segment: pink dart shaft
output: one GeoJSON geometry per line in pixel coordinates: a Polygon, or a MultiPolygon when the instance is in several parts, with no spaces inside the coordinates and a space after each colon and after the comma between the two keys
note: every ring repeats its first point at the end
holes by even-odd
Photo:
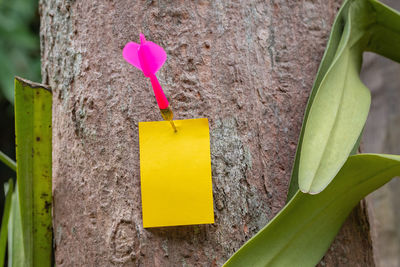
{"type": "Polygon", "coordinates": [[[169,104],[167,99],[163,91],[161,86],[158,81],[157,77],[154,74],[149,76],[152,85],[156,100],[160,109],[164,109],[168,108],[169,104]]]}

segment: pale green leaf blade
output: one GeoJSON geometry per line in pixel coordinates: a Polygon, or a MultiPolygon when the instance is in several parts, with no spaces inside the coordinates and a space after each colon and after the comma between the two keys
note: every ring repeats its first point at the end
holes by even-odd
{"type": "MultiPolygon", "coordinates": [[[[327,49],[325,55],[331,54],[329,57],[324,56],[308,103],[296,153],[288,196],[289,200],[299,187],[299,183],[302,183],[302,190],[306,192],[313,182],[320,183],[320,186],[314,185],[313,193],[319,192],[334,177],[335,173],[339,170],[346,158],[350,149],[350,144],[343,144],[340,137],[336,143],[332,140],[328,141],[334,130],[334,126],[328,135],[325,131],[326,139],[322,140],[309,140],[314,136],[314,132],[308,132],[308,144],[304,144],[304,139],[305,129],[308,123],[311,107],[316,100],[315,97],[320,90],[327,76],[332,75],[331,72],[338,59],[346,50],[341,51],[341,48],[348,48],[352,57],[355,56],[360,58],[355,60],[354,65],[360,65],[356,62],[361,62],[361,53],[366,50],[375,52],[399,62],[400,62],[400,13],[375,0],[349,0],[345,2],[340,10],[333,26],[327,49]],[[299,173],[301,153],[303,145],[308,147],[308,151],[302,152],[303,156],[312,160],[312,162],[308,163],[315,166],[303,166],[303,170],[302,174],[299,173]],[[312,175],[318,172],[318,168],[323,169],[326,175],[312,175]],[[332,146],[333,152],[328,147],[324,147],[321,141],[325,141],[332,146]],[[330,169],[320,166],[329,163],[329,158],[332,159],[330,169]],[[346,34],[346,28],[349,29],[348,42],[343,42],[346,34]],[[339,37],[342,40],[341,45],[332,45],[338,42],[339,37]],[[333,50],[336,54],[334,59],[332,58],[333,50]],[[345,146],[345,151],[341,149],[345,146]],[[341,30],[344,26],[345,30],[341,30]]],[[[362,115],[357,124],[353,126],[349,125],[352,134],[344,135],[344,140],[353,142],[352,153],[357,149],[356,132],[361,132],[360,124],[366,118],[362,115]]],[[[332,114],[314,114],[314,116],[319,117],[321,121],[326,121],[332,125],[332,114]]],[[[359,82],[359,88],[363,88],[362,83],[358,81],[359,72],[354,72],[353,76],[353,80],[359,82]]],[[[342,111],[343,115],[354,116],[354,114],[342,111]]],[[[316,131],[316,127],[312,127],[312,131],[316,131]]],[[[339,123],[340,126],[344,127],[344,123],[339,123]]],[[[325,98],[325,103],[330,100],[325,98]]],[[[318,111],[321,112],[321,104],[318,111]]],[[[362,95],[359,101],[362,101],[362,95]]],[[[305,159],[302,161],[309,161],[305,159]]]]}
{"type": "Polygon", "coordinates": [[[305,194],[299,191],[272,221],[253,237],[226,262],[225,267],[258,266],[315,266],[324,255],[348,215],[361,199],[371,192],[382,186],[396,176],[400,175],[400,156],[372,154],[358,154],[350,157],[338,174],[325,190],[316,195],[305,194]]]}
{"type": "Polygon", "coordinates": [[[8,267],[12,267],[27,266],[25,263],[24,249],[24,245],[22,237],[22,227],[20,210],[19,201],[18,186],[16,186],[12,196],[11,212],[10,214],[8,232],[8,267]]]}
{"type": "Polygon", "coordinates": [[[15,78],[15,107],[17,158],[17,176],[24,245],[25,260],[28,266],[51,266],[52,248],[51,187],[51,125],[52,95],[50,90],[43,85],[38,84],[19,78],[15,78]]]}
{"type": "Polygon", "coordinates": [[[338,13],[333,24],[328,43],[319,67],[308,101],[304,115],[303,122],[300,134],[295,157],[294,163],[292,169],[292,173],[288,193],[287,201],[289,201],[299,189],[298,184],[298,177],[300,154],[300,149],[302,145],[304,134],[304,132],[311,105],[318,90],[322,80],[328,70],[334,59],[338,51],[339,44],[341,40],[341,36],[343,35],[343,27],[347,13],[348,7],[351,1],[346,0],[343,4],[338,13]]]}
{"type": "Polygon", "coordinates": [[[332,180],[338,172],[354,148],[365,124],[370,104],[370,92],[360,80],[359,75],[363,51],[368,41],[368,36],[364,34],[364,29],[373,22],[369,16],[371,8],[365,1],[353,1],[349,7],[346,23],[336,57],[321,82],[310,109],[305,127],[300,153],[298,176],[298,182],[300,190],[306,193],[316,194],[322,191],[332,180]]]}
{"type": "Polygon", "coordinates": [[[299,176],[299,187],[301,191],[311,193],[319,193],[325,188],[338,172],[344,163],[354,147],[367,119],[370,103],[370,93],[360,80],[358,74],[358,61],[347,47],[344,52],[323,81],[312,105],[305,130],[302,148],[300,155],[299,176]]]}
{"type": "Polygon", "coordinates": [[[4,266],[4,262],[7,248],[8,225],[10,213],[12,201],[12,196],[14,188],[13,181],[14,180],[10,179],[9,180],[5,187],[5,191],[6,195],[5,200],[3,214],[1,225],[0,238],[0,266],[4,266]]]}
{"type": "Polygon", "coordinates": [[[1,150],[0,152],[0,161],[2,162],[14,171],[16,171],[16,163],[4,153],[1,150]]]}

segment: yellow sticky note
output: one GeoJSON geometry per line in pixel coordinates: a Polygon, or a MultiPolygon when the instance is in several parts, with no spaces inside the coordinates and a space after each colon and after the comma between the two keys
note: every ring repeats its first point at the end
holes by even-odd
{"type": "Polygon", "coordinates": [[[174,120],[178,132],[174,132],[169,122],[165,121],[149,122],[139,122],[140,167],[143,223],[143,227],[156,227],[214,223],[210,150],[210,144],[208,120],[204,119],[174,120]]]}

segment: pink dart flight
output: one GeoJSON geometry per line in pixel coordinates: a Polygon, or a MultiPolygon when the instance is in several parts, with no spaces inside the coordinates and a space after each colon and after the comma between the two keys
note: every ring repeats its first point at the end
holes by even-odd
{"type": "Polygon", "coordinates": [[[140,44],[130,42],[126,44],[123,50],[123,56],[126,61],[142,71],[145,76],[150,78],[153,89],[158,105],[160,109],[164,109],[168,108],[169,104],[167,99],[161,87],[155,74],[162,66],[165,62],[167,57],[166,53],[163,48],[156,44],[150,41],[146,41],[144,34],[140,34],[140,44]]]}

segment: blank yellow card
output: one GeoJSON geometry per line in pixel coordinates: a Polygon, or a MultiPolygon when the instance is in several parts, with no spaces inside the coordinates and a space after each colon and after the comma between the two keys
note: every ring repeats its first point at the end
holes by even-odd
{"type": "Polygon", "coordinates": [[[149,122],[139,122],[140,167],[141,177],[142,211],[144,228],[153,227],[200,224],[214,223],[212,187],[209,131],[208,120],[204,119],[174,120],[178,132],[174,132],[169,122],[165,121],[149,122]]]}

